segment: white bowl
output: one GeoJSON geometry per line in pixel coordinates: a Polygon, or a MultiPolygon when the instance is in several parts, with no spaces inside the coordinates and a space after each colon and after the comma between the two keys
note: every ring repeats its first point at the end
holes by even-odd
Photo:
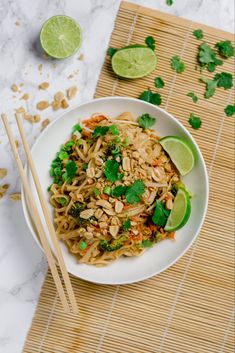
{"type": "MultiPolygon", "coordinates": [[[[175,135],[184,138],[190,144],[194,151],[195,157],[195,165],[192,172],[182,179],[190,191],[193,195],[191,202],[192,209],[190,218],[186,225],[176,232],[176,241],[168,240],[164,240],[147,251],[139,257],[121,258],[105,267],[97,267],[89,265],[77,263],[75,256],[69,253],[66,246],[61,242],[62,250],[67,268],[70,273],[82,279],[93,282],[103,284],[123,284],[137,282],[158,274],[173,265],[189,248],[198,235],[204,220],[206,214],[208,199],[208,178],[204,160],[198,146],[191,135],[181,123],[171,115],[162,109],[150,104],[137,99],[122,97],[107,97],[93,100],[65,113],[48,126],[35,143],[32,149],[33,157],[39,177],[46,199],[49,200],[48,196],[47,187],[52,183],[49,174],[50,165],[61,145],[70,137],[71,129],[78,121],[88,117],[95,112],[100,112],[115,117],[127,110],[137,117],[144,113],[148,113],[158,119],[155,126],[160,136],[175,135]]],[[[25,197],[23,197],[23,207],[26,220],[34,238],[38,239],[25,202],[25,197]]],[[[40,206],[33,183],[31,174],[28,171],[28,177],[37,205],[39,209],[43,224],[45,226],[40,206]]],[[[48,203],[52,219],[53,217],[53,207],[48,203]]],[[[47,231],[45,232],[50,239],[47,231]]]]}

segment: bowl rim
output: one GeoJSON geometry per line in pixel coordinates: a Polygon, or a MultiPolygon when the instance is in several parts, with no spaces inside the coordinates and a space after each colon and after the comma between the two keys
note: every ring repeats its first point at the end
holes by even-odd
{"type": "MultiPolygon", "coordinates": [[[[197,228],[197,230],[189,243],[183,251],[173,260],[161,269],[154,272],[148,275],[132,281],[128,280],[116,282],[117,281],[100,281],[90,280],[83,276],[79,276],[73,273],[68,270],[70,274],[78,278],[92,283],[104,285],[121,285],[141,282],[159,274],[163,272],[175,264],[189,249],[193,244],[198,236],[206,217],[208,207],[209,195],[209,179],[205,161],[204,160],[202,153],[197,143],[194,138],[184,125],[176,118],[170,113],[164,109],[158,106],[153,105],[150,103],[140,100],[136,98],[120,96],[106,96],[108,97],[94,98],[86,101],[76,106],[71,107],[57,116],[53,121],[37,138],[33,144],[31,148],[31,152],[33,152],[40,140],[43,135],[47,133],[48,129],[52,128],[57,121],[65,116],[72,111],[77,109],[83,106],[88,105],[94,102],[99,101],[122,100],[136,102],[140,102],[148,106],[154,107],[156,111],[160,111],[165,114],[177,124],[184,132],[192,143],[195,148],[196,148],[205,178],[205,202],[204,206],[203,215],[197,228]]],[[[24,216],[28,227],[34,239],[44,253],[44,251],[32,224],[30,214],[28,210],[27,202],[22,184],[21,183],[22,204],[24,216]]],[[[24,168],[26,173],[28,172],[28,163],[26,163],[24,168]]]]}

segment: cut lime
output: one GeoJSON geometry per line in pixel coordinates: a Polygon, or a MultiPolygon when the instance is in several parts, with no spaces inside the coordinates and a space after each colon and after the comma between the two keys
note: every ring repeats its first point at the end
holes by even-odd
{"type": "Polygon", "coordinates": [[[134,45],[134,46],[123,48],[119,50],[113,55],[112,60],[112,69],[117,75],[125,78],[129,78],[133,79],[142,77],[147,75],[154,70],[156,66],[157,60],[155,53],[151,49],[146,47],[142,47],[134,45]]]}
{"type": "Polygon", "coordinates": [[[174,231],[184,226],[190,217],[191,209],[190,199],[188,194],[187,191],[183,190],[184,189],[179,189],[176,195],[174,202],[173,207],[167,221],[165,228],[165,230],[169,232],[174,231]]]}
{"type": "Polygon", "coordinates": [[[174,136],[168,136],[163,138],[159,141],[162,146],[164,149],[168,154],[180,173],[183,176],[189,173],[192,169],[194,165],[194,156],[192,150],[184,140],[178,137],[174,136]]]}
{"type": "Polygon", "coordinates": [[[68,57],[72,55],[77,51],[80,46],[81,42],[81,31],[80,27],[76,21],[70,17],[61,15],[57,16],[54,16],[50,18],[43,24],[40,35],[40,39],[41,45],[45,52],[49,55],[55,58],[62,59],[68,57]]]}

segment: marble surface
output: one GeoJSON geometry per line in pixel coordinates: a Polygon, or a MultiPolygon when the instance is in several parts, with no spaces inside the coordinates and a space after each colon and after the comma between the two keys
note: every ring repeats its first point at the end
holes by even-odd
{"type": "MultiPolygon", "coordinates": [[[[0,0],[0,92],[1,112],[6,112],[11,118],[11,123],[17,139],[18,134],[12,117],[15,109],[21,106],[25,107],[29,112],[35,113],[35,104],[41,99],[50,100],[55,92],[75,84],[79,87],[79,93],[76,100],[71,101],[71,105],[75,105],[88,99],[92,98],[103,61],[119,4],[119,0],[59,0],[55,1],[43,0],[0,0]],[[41,25],[49,17],[57,14],[64,14],[72,16],[80,23],[83,33],[83,43],[81,49],[73,58],[59,62],[51,60],[45,60],[38,44],[38,36],[41,25]],[[46,91],[39,91],[37,87],[41,81],[50,81],[50,88],[46,91]],[[13,83],[24,84],[21,88],[21,93],[14,94],[10,88],[13,83]],[[23,93],[28,93],[30,97],[29,101],[19,100],[23,93]],[[80,54],[84,54],[84,60],[78,60],[80,54]],[[41,71],[37,68],[41,63],[43,66],[41,71]],[[67,79],[70,74],[73,78],[67,79]]],[[[16,353],[21,352],[23,345],[36,305],[47,267],[46,261],[42,253],[32,238],[24,219],[21,203],[10,200],[9,195],[20,191],[20,184],[18,175],[2,125],[0,123],[0,168],[7,168],[8,174],[4,179],[0,180],[0,185],[9,183],[10,187],[7,193],[0,201],[0,349],[1,353],[16,353]]],[[[234,2],[230,0],[176,0],[173,6],[169,7],[165,4],[165,0],[134,0],[133,2],[200,22],[232,32],[234,31],[234,2]]],[[[40,123],[32,125],[26,121],[25,126],[31,144],[40,133],[40,123]]],[[[41,115],[42,119],[46,118],[55,119],[58,113],[45,110],[41,115]]]]}

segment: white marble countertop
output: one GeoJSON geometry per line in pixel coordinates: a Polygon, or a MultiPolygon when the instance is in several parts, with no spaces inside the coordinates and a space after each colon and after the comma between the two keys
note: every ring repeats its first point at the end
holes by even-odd
{"type": "MultiPolygon", "coordinates": [[[[50,100],[54,92],[75,85],[79,87],[78,99],[73,100],[71,104],[75,105],[88,99],[92,98],[120,2],[119,0],[59,0],[55,1],[37,0],[1,0],[0,5],[0,89],[1,113],[5,111],[12,118],[15,109],[23,105],[28,111],[35,112],[35,103],[43,98],[50,100]],[[83,33],[83,43],[79,52],[73,58],[57,63],[44,60],[37,44],[39,31],[42,24],[46,19],[56,14],[64,14],[72,16],[80,23],[83,33]],[[49,81],[51,85],[47,92],[38,91],[37,84],[43,81],[49,81]],[[21,87],[22,94],[14,94],[10,88],[13,83],[25,85],[21,87]],[[27,102],[11,96],[20,97],[24,93],[29,93],[30,98],[27,102]],[[84,61],[78,60],[79,54],[84,54],[84,61]],[[39,64],[43,64],[42,72],[37,69],[39,64]],[[66,78],[73,73],[73,79],[66,78]]],[[[23,345],[36,305],[47,267],[44,256],[33,239],[26,225],[23,214],[21,202],[14,202],[8,197],[12,193],[19,192],[20,188],[19,178],[2,125],[0,123],[0,168],[7,168],[8,174],[4,179],[0,180],[0,185],[9,183],[10,187],[7,193],[0,201],[0,237],[1,241],[0,252],[0,353],[16,353],[21,352],[23,345]]],[[[231,32],[234,30],[234,2],[230,0],[175,0],[172,7],[167,6],[164,0],[134,0],[133,2],[190,19],[231,32]]],[[[40,133],[40,124],[25,123],[31,144],[40,133]]],[[[40,116],[53,120],[58,114],[45,111],[40,116]]],[[[11,118],[12,124],[17,137],[17,131],[11,118]]]]}

